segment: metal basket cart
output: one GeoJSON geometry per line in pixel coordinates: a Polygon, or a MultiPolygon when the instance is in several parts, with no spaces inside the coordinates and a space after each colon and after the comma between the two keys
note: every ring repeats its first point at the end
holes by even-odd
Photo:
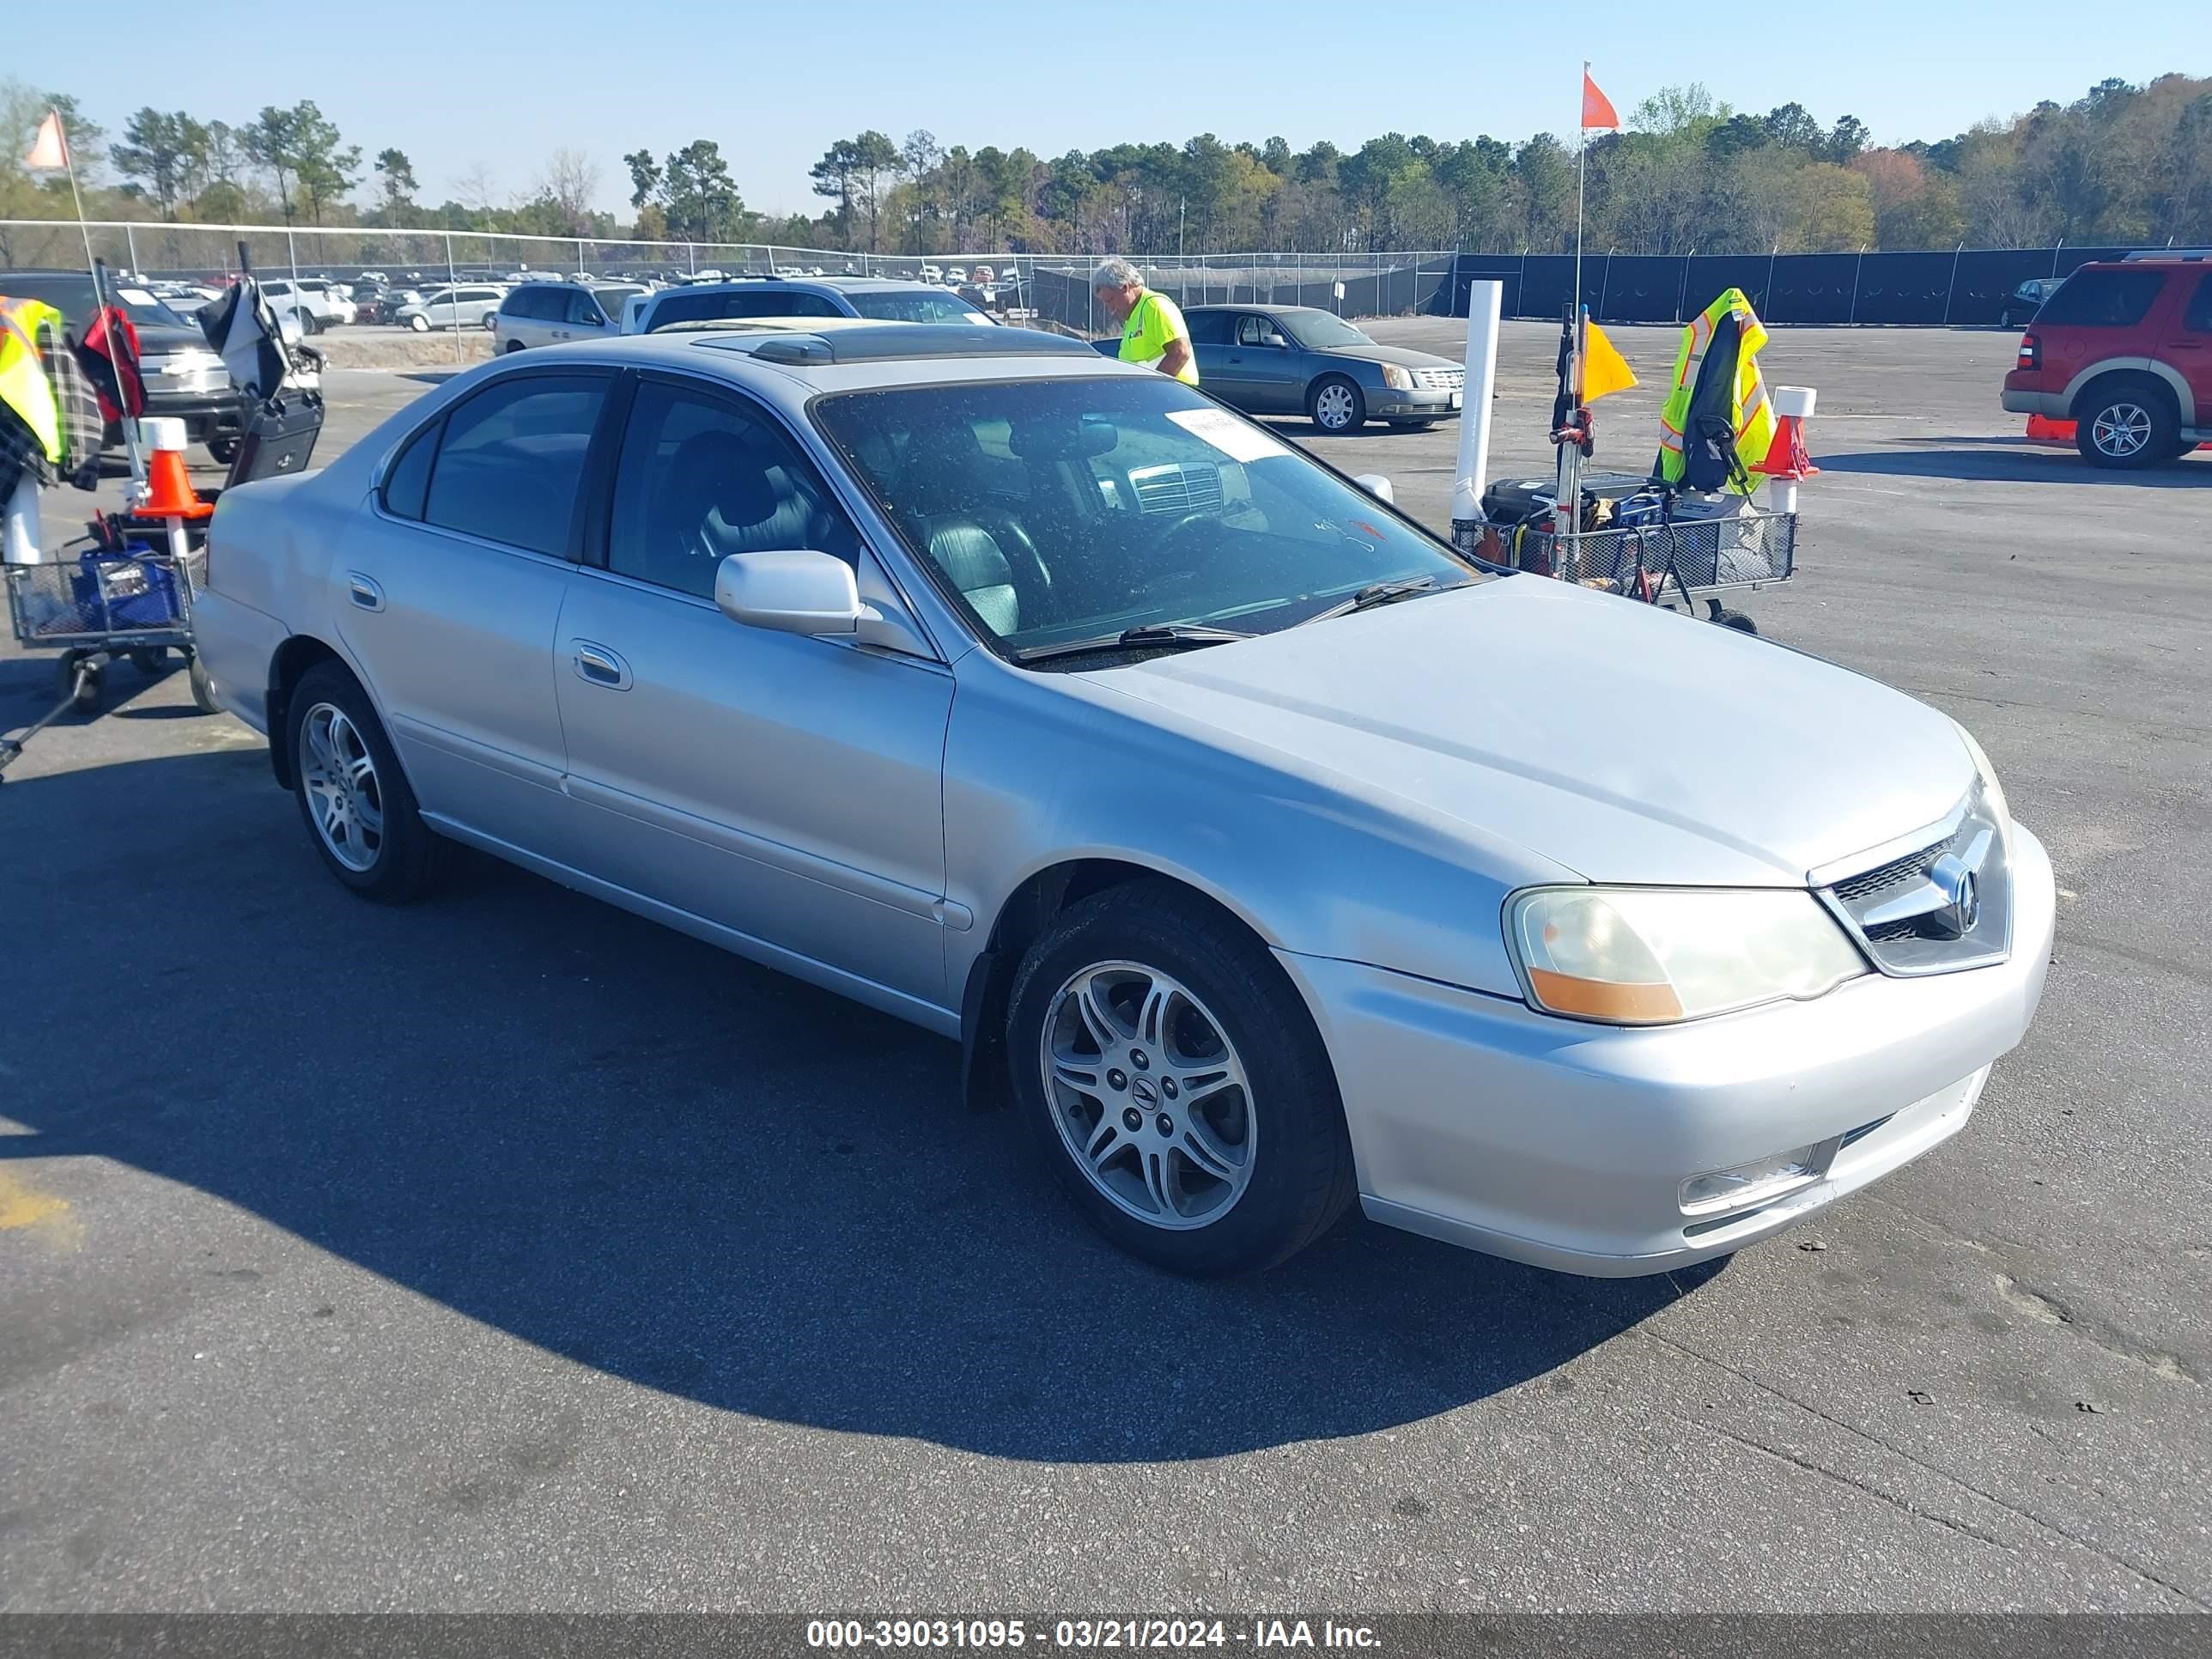
{"type": "Polygon", "coordinates": [[[71,708],[88,713],[96,707],[105,672],[117,659],[127,659],[149,678],[161,672],[167,652],[176,650],[186,659],[194,702],[205,713],[217,712],[213,692],[193,649],[191,627],[193,567],[201,556],[136,547],[122,552],[93,551],[57,562],[0,565],[5,578],[10,623],[15,639],[25,647],[59,648],[55,684],[58,702],[48,714],[14,739],[0,738],[0,770],[14,760],[31,737],[71,708]]]}
{"type": "Polygon", "coordinates": [[[1556,532],[1546,520],[1533,520],[1513,532],[1509,549],[1514,565],[1649,603],[1680,607],[1692,615],[1700,602],[1708,608],[1709,619],[1754,635],[1758,630],[1749,617],[1726,607],[1717,595],[1786,582],[1793,576],[1799,515],[1793,512],[1749,511],[1731,515],[1676,519],[1619,528],[1582,531],[1571,538],[1556,532]]]}

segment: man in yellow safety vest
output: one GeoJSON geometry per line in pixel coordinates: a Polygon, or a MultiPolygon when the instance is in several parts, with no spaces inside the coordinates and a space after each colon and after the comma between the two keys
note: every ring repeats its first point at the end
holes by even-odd
{"type": "Polygon", "coordinates": [[[1731,334],[1735,355],[1729,415],[1737,464],[1729,468],[1724,486],[1748,495],[1753,486],[1744,472],[1766,458],[1778,427],[1756,356],[1769,338],[1742,290],[1731,286],[1685,326],[1672,380],[1661,415],[1660,475],[1668,484],[1682,484],[1686,471],[1686,436],[1693,395],[1707,352],[1719,332],[1725,343],[1731,334]],[[1730,319],[1732,327],[1722,330],[1723,319],[1730,319]]]}

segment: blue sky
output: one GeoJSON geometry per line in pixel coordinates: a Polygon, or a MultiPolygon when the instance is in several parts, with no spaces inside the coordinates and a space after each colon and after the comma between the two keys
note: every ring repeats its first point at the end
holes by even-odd
{"type": "Polygon", "coordinates": [[[1066,5],[1042,0],[820,0],[810,4],[410,0],[404,6],[236,5],[217,67],[196,57],[202,35],[172,1],[108,0],[98,9],[106,39],[167,41],[165,51],[61,54],[9,72],[75,94],[111,130],[145,103],[240,121],[264,104],[312,98],[370,155],[388,144],[408,151],[429,201],[459,194],[455,182],[482,162],[502,198],[528,191],[547,152],[564,144],[599,162],[603,205],[627,210],[623,152],[714,138],[752,208],[819,210],[805,173],[831,140],[872,126],[897,137],[924,126],[945,144],[1027,146],[1046,156],[1131,140],[1285,137],[1297,149],[1324,137],[1347,149],[1382,131],[1512,138],[1574,127],[1582,58],[1623,114],[1657,86],[1702,79],[1717,98],[1758,112],[1795,99],[1824,123],[1856,113],[1881,143],[1942,137],[2049,98],[2067,102],[2106,76],[2141,81],[2164,71],[2212,74],[2212,15],[2204,0],[2132,0],[2109,30],[2085,30],[2080,0],[1965,4],[1771,0],[1705,14],[1745,18],[1757,35],[1749,51],[1691,23],[1698,9],[1646,3],[1558,6],[1417,0],[1066,5]]]}

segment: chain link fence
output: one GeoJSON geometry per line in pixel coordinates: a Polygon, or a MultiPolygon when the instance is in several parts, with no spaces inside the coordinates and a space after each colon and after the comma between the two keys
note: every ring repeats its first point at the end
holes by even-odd
{"type": "MultiPolygon", "coordinates": [[[[398,285],[570,277],[672,282],[752,276],[876,276],[935,282],[979,291],[991,309],[1016,319],[1091,335],[1103,332],[1088,279],[1101,254],[890,255],[769,245],[550,238],[453,231],[100,222],[88,227],[94,251],[112,270],[149,279],[225,283],[240,268],[240,246],[256,273],[351,281],[371,271],[398,285]]],[[[1136,258],[1151,284],[1183,304],[1267,303],[1316,306],[1358,318],[1442,311],[1451,304],[1455,254],[1435,252],[1387,254],[1249,253],[1136,258]]],[[[84,235],[74,222],[0,220],[0,270],[80,269],[84,262],[84,235]]]]}

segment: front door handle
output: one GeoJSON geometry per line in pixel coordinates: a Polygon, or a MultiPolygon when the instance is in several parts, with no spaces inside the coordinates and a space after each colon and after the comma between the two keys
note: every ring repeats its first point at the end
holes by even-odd
{"type": "Polygon", "coordinates": [[[371,611],[381,611],[385,607],[384,595],[380,585],[372,579],[358,572],[348,572],[347,576],[349,596],[351,603],[356,607],[371,611]]]}
{"type": "Polygon", "coordinates": [[[607,689],[626,690],[635,683],[629,665],[621,656],[605,647],[580,638],[569,641],[572,665],[577,675],[588,683],[607,689]]]}

